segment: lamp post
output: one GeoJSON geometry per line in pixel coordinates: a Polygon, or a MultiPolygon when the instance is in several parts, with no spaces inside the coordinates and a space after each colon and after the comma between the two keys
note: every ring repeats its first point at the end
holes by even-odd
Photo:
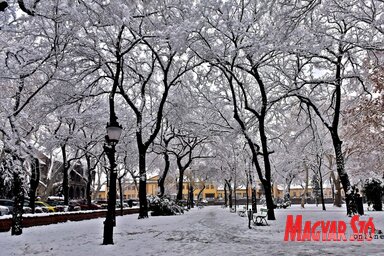
{"type": "Polygon", "coordinates": [[[104,228],[103,245],[113,244],[113,227],[115,226],[116,204],[116,184],[117,176],[115,158],[115,147],[119,140],[120,136],[122,132],[122,127],[118,124],[117,119],[113,114],[112,116],[116,118],[111,118],[111,122],[107,124],[106,130],[107,130],[106,140],[106,144],[104,144],[104,150],[106,153],[110,163],[110,172],[108,196],[108,208],[105,222],[104,223],[104,228]]]}

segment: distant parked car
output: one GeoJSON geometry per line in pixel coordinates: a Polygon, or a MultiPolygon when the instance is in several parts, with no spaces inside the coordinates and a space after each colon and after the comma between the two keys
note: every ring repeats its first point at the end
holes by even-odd
{"type": "MultiPolygon", "coordinates": [[[[25,201],[24,202],[23,213],[32,213],[32,209],[30,206],[29,208],[30,202],[28,198],[27,198],[23,200],[25,201]]],[[[47,211],[43,210],[39,205],[38,207],[35,203],[35,213],[42,213],[47,211]]]]}
{"type": "MultiPolygon", "coordinates": [[[[120,208],[121,207],[120,202],[120,200],[117,200],[116,203],[116,208],[120,208]]],[[[129,207],[128,203],[124,202],[123,203],[123,208],[128,208],[129,207]]]]}
{"type": "MultiPolygon", "coordinates": [[[[8,208],[8,214],[12,214],[13,213],[14,205],[14,201],[9,199],[0,199],[0,206],[3,206],[8,208]]],[[[30,207],[28,205],[28,201],[25,200],[24,203],[23,209],[23,213],[31,213],[32,211],[30,207]]]]}
{"type": "Polygon", "coordinates": [[[133,206],[138,206],[139,204],[139,200],[137,199],[127,199],[129,200],[125,200],[125,201],[128,205],[131,209],[133,206]]]}
{"type": "Polygon", "coordinates": [[[0,216],[6,215],[9,214],[9,210],[8,207],[0,205],[0,216]]]}
{"type": "Polygon", "coordinates": [[[32,207],[31,209],[28,205],[27,207],[24,203],[23,209],[23,213],[32,213],[32,207]]]}
{"type": "Polygon", "coordinates": [[[9,211],[9,213],[10,215],[13,211],[13,200],[7,199],[0,199],[0,205],[3,206],[7,207],[9,211]]]}
{"type": "Polygon", "coordinates": [[[48,200],[47,203],[55,208],[56,212],[65,212],[69,211],[69,207],[68,205],[64,205],[64,201],[58,200],[48,200]]]}
{"type": "Polygon", "coordinates": [[[54,212],[56,211],[55,207],[52,206],[44,202],[40,201],[36,201],[35,203],[35,207],[41,207],[44,213],[45,212],[54,212]]]}
{"type": "Polygon", "coordinates": [[[69,206],[68,211],[80,211],[81,209],[78,202],[77,201],[73,201],[73,200],[69,202],[69,206]]]}
{"type": "Polygon", "coordinates": [[[89,206],[85,200],[71,200],[69,206],[69,211],[87,210],[99,210],[103,208],[99,205],[94,203],[91,203],[89,206]]]}
{"type": "Polygon", "coordinates": [[[89,205],[86,203],[82,204],[80,204],[81,211],[82,210],[99,210],[103,208],[99,205],[95,203],[92,203],[89,205]]]}
{"type": "Polygon", "coordinates": [[[98,200],[97,202],[96,200],[96,204],[100,205],[102,209],[107,209],[108,205],[108,204],[107,200],[98,200]]]}

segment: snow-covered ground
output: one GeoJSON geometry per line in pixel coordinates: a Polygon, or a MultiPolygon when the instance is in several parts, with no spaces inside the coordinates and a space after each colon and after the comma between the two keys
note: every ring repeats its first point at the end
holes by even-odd
{"type": "MultiPolygon", "coordinates": [[[[303,209],[295,205],[290,208],[276,210],[277,221],[268,221],[271,226],[254,226],[249,230],[247,224],[247,219],[220,207],[212,206],[192,210],[183,215],[164,217],[152,217],[142,220],[137,220],[137,214],[117,217],[117,226],[114,231],[114,245],[102,246],[103,226],[104,219],[98,219],[36,227],[24,228],[22,236],[11,236],[9,232],[0,234],[0,255],[39,255],[43,256],[52,255],[59,256],[94,255],[184,255],[204,255],[208,256],[215,255],[345,255],[384,255],[384,239],[360,242],[356,241],[307,242],[300,242],[284,241],[286,218],[288,214],[296,215],[301,214],[304,221],[331,220],[343,220],[349,225],[351,218],[346,216],[344,207],[340,209],[329,205],[326,212],[321,211],[321,207],[310,205],[303,209]]],[[[365,216],[360,217],[360,220],[367,220],[372,216],[376,229],[384,230],[384,212],[366,212],[365,216]]],[[[346,234],[350,234],[350,227],[346,234]]]]}

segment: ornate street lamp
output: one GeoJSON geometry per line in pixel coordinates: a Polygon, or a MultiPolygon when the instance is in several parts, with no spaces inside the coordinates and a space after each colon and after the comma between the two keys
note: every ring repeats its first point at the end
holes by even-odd
{"type": "Polygon", "coordinates": [[[107,142],[108,144],[113,146],[117,144],[120,138],[122,131],[122,126],[119,125],[117,121],[116,120],[113,124],[107,123],[107,128],[106,126],[107,134],[107,142]]]}
{"type": "Polygon", "coordinates": [[[122,127],[118,124],[117,120],[112,120],[117,118],[113,115],[111,115],[111,123],[108,123],[106,129],[107,129],[106,142],[108,144],[104,144],[104,150],[106,153],[110,163],[110,173],[108,196],[108,207],[106,219],[104,223],[104,228],[103,245],[113,244],[113,227],[115,226],[116,206],[116,184],[117,176],[115,158],[115,147],[119,140],[122,132],[122,127]]]}

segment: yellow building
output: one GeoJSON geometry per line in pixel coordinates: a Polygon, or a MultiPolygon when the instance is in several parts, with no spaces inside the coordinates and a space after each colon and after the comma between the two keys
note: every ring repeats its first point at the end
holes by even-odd
{"type": "MultiPolygon", "coordinates": [[[[290,198],[300,198],[304,192],[305,185],[300,185],[294,184],[290,186],[290,198]]],[[[276,185],[275,187],[274,185],[274,197],[277,198],[282,198],[284,197],[283,192],[284,194],[284,187],[280,185],[276,185]]],[[[323,186],[323,190],[324,198],[332,198],[332,189],[330,185],[328,184],[324,184],[323,186]]],[[[308,185],[307,197],[314,197],[314,194],[312,186],[308,185]]],[[[344,194],[345,195],[343,190],[341,190],[341,194],[344,198],[344,194]]]]}
{"type": "Polygon", "coordinates": [[[218,197],[217,190],[216,186],[214,184],[207,182],[200,181],[192,182],[185,181],[184,183],[183,181],[183,188],[182,192],[183,196],[183,199],[187,199],[189,190],[189,186],[192,185],[193,189],[194,200],[195,199],[197,199],[200,192],[200,199],[215,199],[218,197]],[[200,190],[204,189],[203,190],[203,191],[200,190]]]}
{"type": "Polygon", "coordinates": [[[138,198],[138,183],[137,186],[133,182],[126,185],[125,184],[124,195],[124,199],[134,199],[138,198]]]}
{"type": "Polygon", "coordinates": [[[158,194],[159,190],[158,181],[159,177],[158,175],[147,179],[146,186],[146,191],[148,196],[156,196],[158,194]]]}
{"type": "MultiPolygon", "coordinates": [[[[190,181],[186,178],[183,184],[182,195],[183,193],[183,199],[188,199],[189,188],[192,184],[193,190],[193,194],[195,201],[198,197],[201,191],[200,199],[212,200],[217,199],[224,199],[224,186],[218,186],[210,182],[200,181],[190,181]]],[[[138,199],[138,184],[131,182],[123,184],[124,192],[124,199],[138,199]]],[[[147,179],[146,191],[148,196],[156,196],[159,190],[158,181],[159,176],[157,175],[147,179]]],[[[239,186],[236,190],[236,199],[247,198],[247,193],[250,198],[253,190],[250,186],[247,191],[246,186],[239,186]]],[[[304,190],[304,186],[300,185],[291,185],[290,190],[290,198],[300,198],[304,190]]],[[[280,185],[273,185],[272,188],[273,197],[283,199],[284,195],[284,186],[280,185]]],[[[332,198],[332,190],[329,184],[324,184],[323,188],[324,198],[332,198]]],[[[107,200],[107,192],[105,184],[98,193],[97,196],[98,200],[107,200]]],[[[256,198],[260,198],[264,193],[263,185],[259,182],[256,189],[256,198]]],[[[311,186],[309,186],[307,196],[309,197],[313,197],[313,190],[311,186]]],[[[176,187],[176,184],[169,184],[172,186],[176,187]]],[[[344,193],[342,189],[342,197],[344,193]]],[[[117,195],[119,197],[119,191],[117,195]]]]}
{"type": "MultiPolygon", "coordinates": [[[[240,186],[236,188],[236,197],[237,199],[246,198],[248,193],[249,198],[250,197],[251,197],[252,192],[252,188],[250,187],[248,187],[248,191],[246,187],[247,186],[240,186]]],[[[218,194],[218,199],[224,199],[225,195],[224,188],[222,187],[220,187],[217,192],[218,194]]],[[[261,196],[257,196],[258,199],[261,196]]],[[[227,189],[227,193],[229,192],[227,189]]]]}
{"type": "MultiPolygon", "coordinates": [[[[139,186],[139,181],[136,186],[136,184],[132,182],[125,184],[124,189],[124,199],[137,199],[139,196],[139,190],[138,192],[139,186]]],[[[159,176],[158,175],[147,179],[146,184],[146,188],[147,196],[156,196],[158,193],[158,180],[159,176]]]]}
{"type": "MultiPolygon", "coordinates": [[[[138,199],[138,192],[139,194],[138,188],[139,184],[137,182],[137,185],[133,182],[122,184],[124,192],[123,195],[123,199],[138,199]]],[[[160,176],[154,176],[154,177],[147,179],[146,189],[147,193],[147,195],[152,196],[158,195],[157,194],[158,188],[158,182],[157,184],[158,178],[160,176]]],[[[106,185],[103,185],[99,192],[98,191],[97,196],[96,195],[97,200],[107,200],[107,193],[108,193],[106,185]]],[[[118,199],[120,194],[118,191],[117,193],[117,197],[118,199]]]]}
{"type": "MultiPolygon", "coordinates": [[[[198,196],[204,186],[204,190],[201,192],[200,199],[214,199],[218,198],[218,191],[216,186],[212,183],[200,181],[189,182],[187,180],[183,182],[183,190],[182,188],[183,199],[187,199],[189,191],[189,186],[192,184],[194,197],[196,200],[198,196]]],[[[146,191],[148,196],[157,196],[159,189],[158,184],[158,180],[159,176],[157,175],[147,179],[146,191]]],[[[124,199],[138,198],[138,187],[133,183],[129,183],[125,185],[124,194],[124,199]]]]}
{"type": "Polygon", "coordinates": [[[96,193],[95,199],[98,200],[107,200],[107,191],[106,187],[108,186],[104,185],[103,185],[99,191],[97,192],[96,193]]]}

